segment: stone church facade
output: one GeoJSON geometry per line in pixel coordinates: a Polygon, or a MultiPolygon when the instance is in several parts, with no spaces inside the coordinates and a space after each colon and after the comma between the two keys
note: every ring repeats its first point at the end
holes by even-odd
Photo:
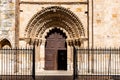
{"type": "Polygon", "coordinates": [[[5,11],[2,6],[1,9],[1,15],[4,19],[0,18],[1,26],[1,35],[0,42],[1,48],[7,45],[12,48],[16,47],[14,46],[21,47],[27,47],[35,45],[35,49],[36,55],[35,59],[36,63],[36,73],[38,73],[48,71],[59,71],[63,70],[72,74],[73,66],[73,48],[74,46],[79,49],[80,48],[90,48],[103,47],[101,48],[108,47],[114,47],[118,48],[120,44],[120,26],[119,22],[120,20],[120,10],[119,12],[120,6],[119,8],[120,1],[118,0],[65,0],[67,1],[61,0],[45,0],[7,0],[10,1],[5,0],[1,0],[1,6],[6,5],[12,6],[14,8],[11,8],[11,13],[8,9],[8,14],[13,15],[12,18],[6,18],[6,22],[2,21],[5,20],[6,14],[3,12],[5,11]],[[11,23],[11,25],[7,25],[7,27],[1,24],[3,23],[3,24],[7,23],[11,23]],[[64,56],[64,60],[62,60],[62,56],[64,56]],[[60,62],[63,61],[63,63],[60,62]],[[2,2],[5,1],[7,2],[2,2]]]}

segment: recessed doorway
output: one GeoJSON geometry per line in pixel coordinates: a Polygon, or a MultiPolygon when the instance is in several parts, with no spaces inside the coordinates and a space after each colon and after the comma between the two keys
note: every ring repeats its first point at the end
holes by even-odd
{"type": "Polygon", "coordinates": [[[66,70],[67,69],[66,65],[67,67],[67,53],[66,38],[67,38],[64,32],[59,29],[56,28],[52,30],[47,34],[46,38],[45,53],[45,70],[66,70]],[[64,64],[64,66],[60,66],[63,64],[64,64]],[[64,63],[61,62],[62,60],[63,62],[64,63]]]}

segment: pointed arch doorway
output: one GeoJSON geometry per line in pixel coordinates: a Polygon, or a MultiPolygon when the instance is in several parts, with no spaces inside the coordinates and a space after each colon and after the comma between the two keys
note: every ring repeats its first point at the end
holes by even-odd
{"type": "Polygon", "coordinates": [[[56,28],[52,30],[47,34],[46,38],[45,53],[45,70],[67,70],[67,51],[66,38],[67,38],[65,34],[66,33],[64,33],[60,30],[56,28]]]}

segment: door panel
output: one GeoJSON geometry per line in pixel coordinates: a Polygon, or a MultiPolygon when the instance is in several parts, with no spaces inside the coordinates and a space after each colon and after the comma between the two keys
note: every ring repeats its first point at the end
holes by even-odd
{"type": "Polygon", "coordinates": [[[46,70],[50,70],[54,69],[54,65],[51,65],[55,63],[52,61],[46,61],[45,64],[46,64],[45,67],[46,70]]]}
{"type": "Polygon", "coordinates": [[[54,65],[55,67],[55,59],[56,61],[55,53],[56,55],[57,51],[53,49],[46,49],[45,58],[45,69],[48,70],[54,70],[55,69],[54,65]]]}

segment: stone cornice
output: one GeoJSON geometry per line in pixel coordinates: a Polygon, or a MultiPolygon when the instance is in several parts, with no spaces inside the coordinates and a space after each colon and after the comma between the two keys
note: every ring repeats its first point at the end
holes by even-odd
{"type": "Polygon", "coordinates": [[[82,4],[87,5],[89,3],[85,2],[37,2],[25,1],[21,1],[20,4],[31,4],[36,5],[34,4],[38,5],[42,5],[51,4],[55,5],[56,4],[61,5],[59,4],[70,5],[78,5],[82,4]]]}

